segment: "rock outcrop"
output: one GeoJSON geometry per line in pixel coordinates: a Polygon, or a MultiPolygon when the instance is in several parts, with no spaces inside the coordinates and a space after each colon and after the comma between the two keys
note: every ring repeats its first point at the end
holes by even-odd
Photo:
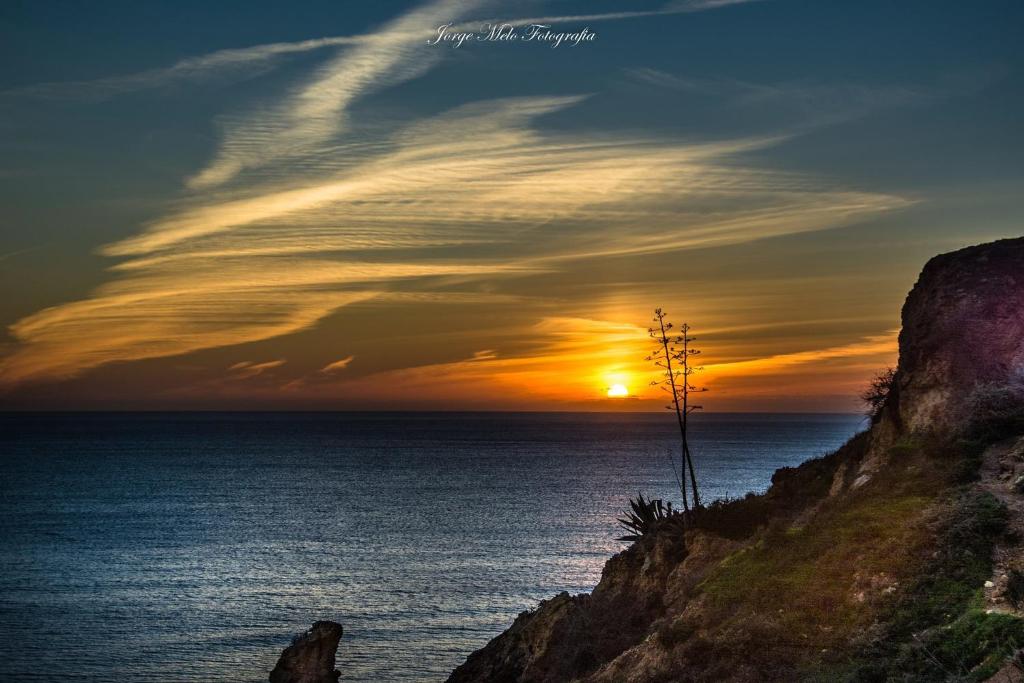
{"type": "Polygon", "coordinates": [[[503,637],[494,640],[486,647],[472,656],[448,678],[453,683],[571,680],[580,674],[614,658],[643,639],[650,624],[664,614],[676,592],[672,585],[682,578],[694,581],[701,575],[699,569],[686,562],[686,547],[682,537],[664,534],[643,539],[626,551],[612,558],[604,569],[601,582],[592,594],[574,596],[564,593],[542,603],[536,611],[522,613],[503,637]]]}
{"type": "Polygon", "coordinates": [[[343,628],[340,624],[330,621],[318,621],[307,631],[295,637],[291,645],[284,650],[269,677],[270,683],[336,683],[341,673],[335,669],[336,650],[343,634],[343,628]]]}
{"type": "Polygon", "coordinates": [[[889,398],[872,430],[872,447],[847,485],[860,486],[887,462],[890,448],[906,434],[924,432],[955,438],[971,428],[972,420],[993,407],[982,405],[993,401],[1011,402],[1024,401],[1024,237],[974,246],[934,257],[925,266],[903,305],[899,349],[899,361],[889,398]]]}
{"type": "Polygon", "coordinates": [[[989,470],[1024,434],[1024,396],[1013,393],[1024,381],[1024,237],[963,249],[929,261],[904,305],[899,367],[878,423],[832,455],[778,472],[767,494],[710,506],[684,530],[668,524],[609,560],[592,595],[560,595],[519,616],[511,626],[453,672],[448,682],[526,683],[660,681],[945,680],[950,670],[977,680],[1015,668],[1014,650],[1024,641],[1024,621],[1012,610],[979,609],[975,596],[998,587],[991,577],[1008,577],[998,596],[1016,596],[1013,569],[1024,564],[1020,533],[1014,535],[1020,504],[1007,505],[1017,470],[1000,480],[1000,496],[992,496],[989,470]],[[968,426],[979,421],[978,394],[990,391],[1001,397],[989,429],[964,437],[968,426]]]}
{"type": "Polygon", "coordinates": [[[904,431],[958,430],[967,421],[973,408],[971,399],[976,386],[989,383],[1013,383],[1024,379],[1024,238],[1016,238],[967,248],[935,257],[927,263],[903,307],[897,387],[898,401],[886,415],[904,431]]]}

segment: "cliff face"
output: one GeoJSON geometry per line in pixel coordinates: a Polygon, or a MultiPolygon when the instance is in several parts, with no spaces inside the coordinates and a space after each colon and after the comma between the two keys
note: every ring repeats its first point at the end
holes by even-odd
{"type": "Polygon", "coordinates": [[[1021,237],[941,255],[928,263],[904,306],[898,374],[879,422],[830,456],[777,472],[767,494],[708,508],[684,531],[667,524],[608,561],[599,584],[591,595],[560,595],[519,616],[512,626],[454,671],[449,681],[541,682],[851,680],[983,680],[997,671],[1016,676],[1012,655],[1024,642],[1020,603],[1024,596],[1024,503],[1014,484],[1024,470],[1024,393],[1018,393],[1024,366],[1024,241],[1021,237]]]}
{"type": "Polygon", "coordinates": [[[659,534],[644,538],[628,550],[609,559],[595,592],[571,597],[566,592],[542,603],[536,611],[522,613],[504,634],[473,655],[451,675],[450,682],[568,681],[615,658],[644,640],[652,624],[669,612],[679,609],[687,593],[703,576],[712,558],[720,559],[731,545],[727,542],[689,554],[683,537],[671,534],[659,534]]]}
{"type": "Polygon", "coordinates": [[[971,247],[935,257],[926,265],[903,307],[898,381],[899,405],[889,417],[897,419],[904,430],[956,429],[970,418],[974,390],[979,384],[992,383],[1014,384],[1024,380],[1024,240],[1019,238],[971,247]]]}

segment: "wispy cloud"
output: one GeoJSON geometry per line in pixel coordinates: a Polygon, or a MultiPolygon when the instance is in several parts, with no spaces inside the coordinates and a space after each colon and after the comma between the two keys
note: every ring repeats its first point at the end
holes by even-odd
{"type": "MultiPolygon", "coordinates": [[[[734,5],[747,4],[764,0],[680,0],[666,4],[661,8],[650,10],[633,10],[585,14],[540,16],[527,18],[492,18],[482,23],[489,24],[509,24],[515,26],[527,26],[535,24],[552,24],[570,22],[600,22],[693,13],[716,9],[734,5]]],[[[479,25],[463,24],[460,28],[466,29],[479,28],[479,25]]]]}
{"type": "MultiPolygon", "coordinates": [[[[651,342],[646,329],[629,323],[578,317],[547,316],[526,332],[533,343],[526,349],[513,353],[483,352],[464,359],[385,371],[317,388],[324,395],[357,395],[371,401],[387,401],[391,387],[399,386],[414,405],[418,395],[454,402],[502,407],[527,398],[538,407],[606,401],[607,386],[621,382],[647,410],[659,408],[664,399],[649,383],[657,377],[657,369],[642,360],[649,351],[651,342]]],[[[896,331],[867,336],[836,346],[827,346],[794,353],[773,354],[732,362],[716,362],[714,345],[703,346],[712,357],[699,376],[701,386],[711,386],[716,406],[723,409],[746,397],[763,395],[767,400],[778,400],[783,383],[776,379],[766,384],[764,376],[784,377],[800,376],[798,387],[805,391],[822,390],[814,383],[823,381],[831,394],[847,392],[854,397],[859,385],[845,386],[851,376],[863,378],[892,360],[897,352],[896,331]],[[842,371],[859,367],[856,373],[842,371]]]]}
{"type": "Polygon", "coordinates": [[[130,92],[162,88],[181,83],[199,83],[229,78],[241,78],[260,73],[286,56],[328,48],[360,44],[373,39],[368,36],[336,36],[293,42],[273,43],[241,48],[219,50],[208,54],[183,59],[170,66],[151,69],[134,73],[88,80],[39,83],[5,91],[0,94],[9,97],[31,97],[53,99],[76,99],[90,101],[99,101],[130,92]]]}
{"type": "Polygon", "coordinates": [[[230,180],[242,171],[284,157],[293,157],[307,154],[342,130],[346,124],[348,107],[357,99],[386,85],[393,85],[418,76],[433,66],[441,57],[440,52],[429,48],[424,41],[411,39],[410,34],[464,16],[469,11],[485,5],[484,0],[435,0],[394,20],[373,35],[373,39],[356,45],[319,69],[314,77],[301,86],[280,104],[228,124],[225,128],[222,146],[213,162],[187,182],[193,188],[211,187],[230,180]]]}
{"type": "Polygon", "coordinates": [[[344,369],[348,367],[350,363],[354,360],[354,356],[351,355],[336,361],[334,361],[326,365],[319,370],[320,373],[333,373],[344,369]]]}
{"type": "Polygon", "coordinates": [[[9,252],[0,254],[0,262],[15,258],[19,256],[46,248],[48,244],[42,244],[34,246],[16,250],[9,252]]]}
{"type": "Polygon", "coordinates": [[[940,96],[938,92],[926,88],[891,85],[868,85],[798,81],[770,83],[756,83],[733,79],[711,79],[676,74],[652,68],[640,67],[625,70],[626,77],[638,83],[697,96],[713,98],[718,107],[731,107],[738,111],[757,112],[763,119],[773,115],[789,115],[794,130],[816,126],[828,125],[861,117],[882,109],[926,102],[940,96]]]}
{"type": "Polygon", "coordinates": [[[763,0],[677,0],[676,2],[670,3],[669,7],[679,8],[682,11],[702,11],[721,8],[736,5],[747,4],[753,2],[758,2],[763,0]]]}
{"type": "Polygon", "coordinates": [[[624,373],[637,380],[635,388],[647,383],[648,368],[639,360],[644,356],[649,340],[646,329],[625,323],[574,317],[545,317],[525,332],[532,341],[531,349],[518,353],[500,354],[492,350],[473,353],[471,357],[451,362],[427,364],[363,376],[332,387],[322,387],[329,392],[344,392],[379,400],[384,398],[390,387],[401,386],[404,394],[410,397],[427,396],[460,400],[474,396],[481,402],[481,386],[499,387],[494,396],[499,404],[503,395],[511,398],[529,396],[536,402],[599,397],[608,385],[624,373]]]}
{"type": "Polygon", "coordinates": [[[0,368],[6,382],[41,376],[64,376],[109,362],[161,356],[264,339],[305,329],[343,306],[403,290],[403,282],[455,277],[486,280],[558,268],[580,259],[735,243],[795,232],[827,229],[869,214],[904,206],[898,197],[836,189],[799,175],[745,167],[737,161],[746,151],[776,142],[769,140],[696,144],[653,139],[541,134],[531,126],[535,118],[583,103],[580,97],[512,99],[472,104],[412,125],[392,137],[389,153],[365,158],[342,176],[309,178],[300,188],[256,187],[237,200],[213,195],[155,223],[139,236],[110,246],[107,254],[133,257],[117,266],[120,276],[85,300],[51,308],[20,321],[10,328],[22,345],[0,368]],[[474,244],[473,257],[466,256],[465,245],[474,244]]]}
{"type": "Polygon", "coordinates": [[[239,380],[255,377],[275,368],[282,367],[286,362],[285,358],[263,362],[245,361],[239,362],[232,365],[228,368],[230,375],[229,379],[239,380]]]}
{"type": "MultiPolygon", "coordinates": [[[[10,329],[19,346],[0,363],[0,383],[69,377],[105,364],[169,356],[269,339],[306,330],[352,304],[381,299],[508,302],[507,295],[484,292],[478,283],[567,268],[576,261],[739,243],[793,233],[828,229],[909,203],[901,197],[849,189],[798,174],[762,168],[745,161],[748,153],[785,142],[781,136],[697,142],[638,134],[579,133],[542,129],[544,117],[589,104],[586,95],[511,98],[471,103],[407,125],[362,145],[346,146],[343,168],[306,163],[343,143],[351,103],[381,87],[415,77],[436,62],[442,51],[425,49],[425,41],[408,41],[408,33],[485,7],[475,0],[439,0],[404,15],[326,64],[275,106],[243,115],[229,130],[213,162],[193,178],[194,192],[134,236],[106,247],[103,254],[117,259],[111,280],[82,300],[48,308],[16,322],[10,329]],[[266,168],[258,177],[245,177],[246,169],[266,168]]],[[[517,360],[482,352],[469,361],[475,368],[516,367],[517,360]]],[[[231,372],[259,374],[273,368],[250,363],[231,372]]],[[[672,11],[707,9],[722,3],[687,3],[672,11]]]]}
{"type": "Polygon", "coordinates": [[[715,376],[738,375],[748,376],[761,372],[775,372],[791,366],[814,363],[829,360],[894,354],[898,347],[898,328],[881,335],[872,335],[847,344],[798,352],[772,355],[766,357],[712,364],[707,366],[706,370],[715,376]]]}
{"type": "MultiPolygon", "coordinates": [[[[299,41],[270,43],[252,46],[219,50],[206,54],[183,58],[170,66],[153,68],[138,72],[86,80],[37,83],[0,92],[0,96],[99,101],[127,93],[164,88],[178,84],[238,80],[261,74],[289,56],[332,48],[377,44],[385,49],[397,39],[416,45],[435,33],[436,25],[425,19],[445,21],[444,15],[436,12],[410,16],[411,21],[392,24],[385,32],[324,37],[299,41]]],[[[523,18],[493,18],[462,27],[476,29],[485,23],[507,23],[516,26],[565,22],[601,22],[699,12],[764,0],[683,0],[652,10],[542,16],[523,18]]],[[[487,6],[481,2],[463,2],[448,19],[453,20],[476,5],[487,6]]]]}

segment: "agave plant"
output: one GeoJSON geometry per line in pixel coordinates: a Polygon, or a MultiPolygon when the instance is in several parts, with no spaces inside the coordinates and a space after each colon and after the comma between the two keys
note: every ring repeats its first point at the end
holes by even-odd
{"type": "Polygon", "coordinates": [[[631,510],[624,510],[625,517],[617,520],[623,528],[631,533],[617,540],[630,542],[639,540],[643,535],[651,531],[658,522],[677,515],[673,510],[671,501],[666,504],[660,499],[645,499],[641,492],[635,500],[631,498],[629,502],[631,510]]]}

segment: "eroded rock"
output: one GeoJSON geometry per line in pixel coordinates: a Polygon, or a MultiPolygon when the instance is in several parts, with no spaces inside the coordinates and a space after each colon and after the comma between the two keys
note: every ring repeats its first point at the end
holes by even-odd
{"type": "Polygon", "coordinates": [[[330,621],[318,621],[307,631],[297,636],[289,647],[284,650],[269,677],[270,683],[337,683],[341,673],[335,669],[336,650],[343,634],[343,628],[340,624],[330,621]]]}
{"type": "Polygon", "coordinates": [[[903,306],[896,402],[887,416],[905,431],[944,429],[954,431],[963,426],[973,389],[980,384],[1009,382],[1024,372],[1024,250],[1024,237],[970,247],[934,257],[926,265],[903,306]]]}

